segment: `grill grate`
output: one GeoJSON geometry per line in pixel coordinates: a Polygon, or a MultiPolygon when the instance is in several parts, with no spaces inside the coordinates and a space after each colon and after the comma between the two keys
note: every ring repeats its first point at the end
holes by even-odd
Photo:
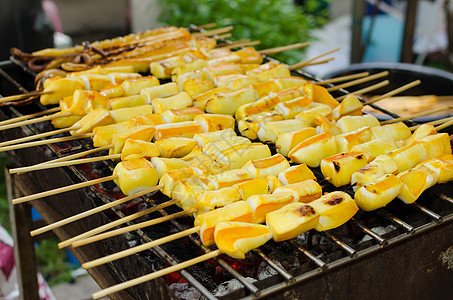
{"type": "MultiPolygon", "coordinates": [[[[271,258],[266,252],[264,246],[250,253],[255,256],[275,271],[276,275],[271,276],[274,281],[270,284],[250,283],[246,277],[234,268],[233,264],[220,257],[214,258],[215,263],[228,273],[228,277],[236,279],[243,287],[242,299],[256,299],[268,296],[319,275],[327,271],[350,263],[354,260],[364,257],[438,226],[443,223],[451,222],[453,218],[453,197],[446,192],[451,191],[451,184],[445,184],[441,186],[436,186],[425,192],[421,199],[412,205],[407,205],[393,202],[386,207],[372,212],[361,212],[354,218],[340,228],[325,232],[309,232],[304,241],[297,239],[281,243],[290,246],[303,256],[311,266],[306,270],[288,270],[282,266],[281,261],[271,258]],[[315,239],[325,238],[334,244],[343,255],[331,259],[328,252],[319,249],[309,241],[315,239]],[[375,227],[384,223],[392,229],[384,233],[377,232],[375,227]],[[344,234],[346,228],[355,234],[344,234]],[[364,237],[370,237],[368,241],[360,242],[364,237]]],[[[198,280],[187,270],[181,270],[180,274],[191,286],[196,288],[206,299],[219,299],[203,283],[198,280]]],[[[70,147],[61,149],[52,144],[48,146],[54,156],[61,157],[69,153],[92,148],[91,144],[85,140],[72,142],[70,147]]],[[[1,69],[0,74],[3,79],[2,88],[7,81],[11,87],[0,89],[0,94],[13,93],[15,89],[21,92],[27,92],[26,88],[5,71],[1,69]]],[[[164,249],[168,247],[158,246],[147,252],[159,257],[170,266],[178,263],[182,260],[176,255],[164,249]]],[[[25,107],[8,107],[4,109],[11,116],[19,116],[25,114],[30,110],[44,110],[42,106],[36,103],[25,107]]],[[[67,169],[80,181],[90,180],[89,175],[78,167],[71,166],[67,169]]],[[[191,235],[183,239],[203,253],[210,250],[202,245],[198,238],[191,235]]],[[[11,62],[0,62],[0,67],[4,67],[17,72],[14,68],[19,68],[24,72],[28,72],[26,67],[22,66],[20,62],[14,60],[11,62]]],[[[160,195],[141,199],[148,206],[154,206],[165,200],[160,195]]],[[[110,202],[111,198],[94,187],[89,188],[104,204],[110,202]]],[[[153,241],[146,229],[134,231],[142,241],[147,242],[153,241]]],[[[170,220],[174,230],[181,231],[188,227],[183,220],[170,220]]],[[[44,129],[33,124],[26,127],[33,133],[39,133],[44,129]]],[[[304,72],[298,71],[297,75],[313,81],[319,80],[304,72]]],[[[113,171],[113,162],[102,162],[102,167],[113,171]]],[[[112,208],[117,217],[122,218],[126,215],[120,209],[112,208]]],[[[375,105],[371,106],[392,117],[399,117],[375,105]]],[[[162,216],[168,215],[166,210],[162,209],[157,212],[162,216]]],[[[335,93],[343,94],[347,91],[341,90],[335,93]]],[[[95,153],[96,157],[103,154],[95,153]]],[[[409,126],[414,124],[408,121],[409,126]]],[[[350,189],[346,192],[352,193],[350,189]]]]}

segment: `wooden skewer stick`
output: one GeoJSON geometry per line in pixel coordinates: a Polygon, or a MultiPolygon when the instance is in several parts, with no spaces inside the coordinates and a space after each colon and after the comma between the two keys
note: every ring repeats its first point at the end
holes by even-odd
{"type": "Polygon", "coordinates": [[[318,65],[322,64],[327,63],[335,59],[336,58],[331,57],[333,58],[329,58],[322,60],[316,61],[306,64],[305,67],[311,66],[318,65]]]}
{"type": "Polygon", "coordinates": [[[232,37],[232,34],[230,33],[224,33],[226,34],[219,35],[215,35],[213,38],[217,40],[227,39],[228,38],[232,37]]]}
{"type": "Polygon", "coordinates": [[[88,138],[94,136],[94,133],[86,133],[88,134],[84,134],[73,136],[63,137],[44,140],[25,143],[20,144],[16,145],[8,146],[0,148],[0,152],[2,152],[20,149],[48,144],[63,142],[73,140],[85,138],[88,138]]]}
{"type": "Polygon", "coordinates": [[[29,233],[32,237],[46,232],[73,222],[89,216],[103,211],[142,196],[156,191],[163,187],[162,185],[158,185],[147,189],[122,198],[103,205],[78,214],[42,227],[32,231],[29,233]]]}
{"type": "Polygon", "coordinates": [[[417,118],[420,117],[432,114],[443,111],[447,109],[449,109],[453,108],[453,106],[451,106],[447,107],[439,108],[422,112],[408,116],[388,120],[381,122],[381,125],[399,122],[417,118]]]}
{"type": "Polygon", "coordinates": [[[77,159],[66,161],[62,161],[53,163],[49,163],[25,167],[10,169],[9,172],[11,174],[23,173],[33,171],[47,169],[67,166],[93,162],[109,160],[110,159],[114,160],[121,158],[121,154],[115,154],[111,155],[107,155],[81,159],[77,159]]]}
{"type": "MultiPolygon", "coordinates": [[[[435,125],[443,124],[453,120],[453,115],[452,117],[448,117],[441,119],[426,123],[424,124],[430,124],[434,126],[435,125]]],[[[415,130],[423,124],[417,124],[419,125],[415,125],[411,127],[408,128],[412,131],[415,130]]]]}
{"type": "Polygon", "coordinates": [[[244,40],[242,40],[233,42],[230,44],[225,45],[217,48],[215,49],[226,49],[239,48],[248,46],[252,46],[260,44],[260,41],[251,41],[248,39],[244,40]]]}
{"type": "MultiPolygon", "coordinates": [[[[191,234],[198,233],[200,229],[200,225],[192,228],[158,239],[141,245],[140,245],[109,255],[87,262],[83,263],[82,266],[84,269],[88,269],[110,262],[144,251],[163,244],[173,241],[191,234]]],[[[74,247],[76,243],[80,243],[86,240],[82,240],[73,244],[74,247]]]]}
{"type": "Polygon", "coordinates": [[[30,120],[26,120],[19,122],[11,124],[0,126],[0,130],[4,130],[13,128],[21,126],[26,125],[32,124],[40,122],[47,121],[57,118],[64,117],[72,115],[72,113],[70,112],[63,112],[65,113],[54,114],[49,116],[45,116],[37,118],[30,120]]]}
{"type": "Polygon", "coordinates": [[[227,26],[225,27],[219,28],[203,32],[195,33],[192,34],[192,37],[204,37],[218,35],[226,33],[232,30],[233,30],[234,27],[232,26],[227,26]]]}
{"type": "Polygon", "coordinates": [[[436,131],[439,131],[443,129],[453,125],[453,120],[449,120],[451,121],[448,121],[444,123],[443,124],[436,127],[435,126],[436,131]]]}
{"type": "Polygon", "coordinates": [[[194,213],[195,213],[199,210],[192,208],[185,211],[182,211],[172,214],[161,217],[125,227],[95,235],[85,239],[79,240],[73,243],[72,246],[74,248],[89,244],[98,241],[108,238],[112,237],[128,232],[155,225],[180,217],[194,213]]]}
{"type": "Polygon", "coordinates": [[[322,57],[332,53],[336,51],[340,50],[340,48],[336,48],[321,54],[311,59],[307,60],[301,62],[296,64],[289,67],[290,70],[294,70],[299,69],[306,66],[308,64],[317,60],[322,57]]]}
{"type": "Polygon", "coordinates": [[[422,82],[419,80],[415,80],[415,81],[400,87],[385,94],[375,99],[368,101],[363,104],[364,106],[367,105],[374,103],[381,100],[395,95],[411,88],[420,84],[422,82]]]}
{"type": "Polygon", "coordinates": [[[1,126],[14,123],[25,120],[41,116],[48,114],[57,112],[61,110],[61,108],[59,107],[56,107],[49,109],[39,112],[31,114],[18,117],[9,119],[2,121],[0,121],[0,126],[1,126]]]}
{"type": "Polygon", "coordinates": [[[190,26],[191,29],[197,30],[204,29],[208,29],[216,27],[218,25],[215,23],[210,23],[202,25],[197,26],[197,25],[190,26]]]}
{"type": "Polygon", "coordinates": [[[106,145],[108,146],[104,146],[88,150],[70,155],[62,157],[52,160],[40,163],[38,165],[52,164],[53,163],[59,162],[66,161],[78,158],[91,154],[99,152],[104,150],[108,150],[114,147],[112,146],[114,145],[106,145]]]}
{"type": "Polygon", "coordinates": [[[356,85],[383,77],[387,76],[389,73],[388,71],[384,71],[379,73],[362,78],[358,79],[339,85],[332,87],[327,88],[327,91],[332,92],[330,91],[335,91],[340,89],[356,85]]]}
{"type": "Polygon", "coordinates": [[[97,184],[116,179],[118,177],[116,176],[113,175],[101,178],[80,183],[51,190],[39,193],[18,198],[12,200],[12,204],[17,204],[30,201],[37,199],[62,193],[70,191],[89,186],[97,184]]]}
{"type": "Polygon", "coordinates": [[[4,97],[0,98],[0,103],[8,102],[12,101],[21,100],[31,97],[44,95],[47,94],[54,93],[50,91],[33,91],[27,93],[9,96],[4,97]]]}
{"type": "Polygon", "coordinates": [[[298,43],[290,45],[279,47],[272,48],[268,49],[260,50],[258,52],[263,55],[271,55],[273,54],[291,50],[296,49],[297,49],[309,46],[310,44],[309,42],[305,42],[303,43],[298,43]]]}
{"type": "Polygon", "coordinates": [[[317,82],[316,83],[316,84],[321,85],[332,83],[335,83],[350,80],[364,77],[369,76],[369,72],[360,72],[362,73],[358,73],[344,76],[336,77],[329,79],[317,82]]]}
{"type": "Polygon", "coordinates": [[[47,132],[42,133],[34,135],[27,136],[22,138],[11,140],[0,143],[0,147],[3,147],[15,144],[19,144],[25,142],[31,141],[33,140],[58,134],[63,133],[81,128],[81,126],[75,126],[77,127],[72,127],[64,128],[47,132]]]}
{"type": "Polygon", "coordinates": [[[94,299],[98,299],[111,294],[142,283],[149,281],[185,268],[215,257],[223,253],[219,250],[214,250],[198,257],[184,262],[143,276],[121,283],[102,290],[93,294],[92,297],[94,299]]]}
{"type": "Polygon", "coordinates": [[[177,203],[177,200],[170,200],[155,206],[147,209],[122,218],[106,224],[66,240],[59,243],[58,245],[59,249],[61,249],[69,246],[76,241],[84,239],[103,232],[117,226],[133,220],[150,213],[177,203]]]}
{"type": "Polygon", "coordinates": [[[380,88],[389,84],[389,81],[387,80],[381,82],[371,86],[355,91],[349,93],[345,95],[335,98],[335,100],[340,101],[350,95],[362,95],[369,92],[380,88]]]}

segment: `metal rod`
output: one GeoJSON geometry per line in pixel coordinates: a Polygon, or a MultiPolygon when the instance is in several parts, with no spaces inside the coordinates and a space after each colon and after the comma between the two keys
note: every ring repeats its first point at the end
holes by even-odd
{"type": "Polygon", "coordinates": [[[318,258],[313,254],[299,245],[293,240],[290,241],[291,245],[292,245],[306,256],[311,260],[317,264],[321,269],[322,270],[326,270],[328,265],[318,258]]]}
{"type": "Polygon", "coordinates": [[[268,257],[259,249],[255,249],[255,252],[259,255],[274,269],[281,275],[283,276],[286,281],[290,281],[290,282],[294,281],[294,277],[289,273],[278,265],[278,264],[268,257]]]}
{"type": "Polygon", "coordinates": [[[360,229],[373,238],[378,241],[381,246],[386,246],[388,243],[388,241],[384,238],[370,229],[361,224],[356,220],[353,218],[352,220],[360,229]]]}
{"type": "Polygon", "coordinates": [[[220,258],[216,258],[218,259],[215,259],[219,264],[220,265],[231,274],[247,288],[253,295],[258,296],[260,293],[259,289],[256,286],[249,282],[239,273],[232,267],[222,259],[220,258]]]}
{"type": "Polygon", "coordinates": [[[333,235],[326,231],[323,233],[332,240],[345,251],[348,253],[351,258],[353,258],[357,257],[357,251],[339,239],[333,235]]]}
{"type": "Polygon", "coordinates": [[[378,213],[387,219],[399,225],[405,229],[407,232],[408,230],[408,234],[415,234],[414,227],[398,218],[393,215],[387,211],[385,210],[379,210],[378,213]]]}
{"type": "Polygon", "coordinates": [[[436,223],[440,223],[442,221],[442,217],[436,213],[421,205],[415,202],[411,204],[411,206],[417,209],[423,213],[434,219],[436,223]]]}
{"type": "Polygon", "coordinates": [[[433,193],[438,197],[443,200],[449,202],[451,204],[453,204],[453,198],[442,193],[438,191],[432,191],[432,193],[433,193]]]}

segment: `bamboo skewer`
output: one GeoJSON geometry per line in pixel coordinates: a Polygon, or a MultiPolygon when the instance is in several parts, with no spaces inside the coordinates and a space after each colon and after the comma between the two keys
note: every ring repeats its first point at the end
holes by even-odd
{"type": "Polygon", "coordinates": [[[94,136],[94,133],[86,133],[88,134],[84,134],[73,136],[64,137],[49,139],[47,140],[37,141],[8,146],[0,148],[0,152],[2,152],[14,150],[43,145],[57,143],[62,142],[79,139],[88,138],[94,136]]]}
{"type": "MultiPolygon", "coordinates": [[[[192,234],[198,233],[200,229],[200,225],[192,228],[158,239],[141,245],[105,256],[82,264],[83,269],[88,269],[129,256],[152,248],[178,239],[192,234]]],[[[85,240],[79,240],[72,245],[76,247],[76,243],[81,246],[85,240]]]]}
{"type": "Polygon", "coordinates": [[[163,187],[162,185],[157,185],[157,186],[144,190],[111,202],[94,208],[89,210],[67,218],[42,227],[32,231],[30,233],[31,236],[35,236],[46,232],[51,230],[68,224],[86,217],[103,211],[142,196],[156,191],[163,187]]]}
{"type": "Polygon", "coordinates": [[[39,112],[14,118],[9,119],[2,121],[0,121],[0,126],[1,126],[14,123],[25,120],[41,116],[48,114],[57,112],[61,110],[61,108],[59,107],[55,107],[50,109],[49,109],[39,112]]]}
{"type": "Polygon", "coordinates": [[[412,82],[400,87],[385,94],[375,99],[366,102],[362,105],[368,105],[376,102],[389,97],[393,96],[406,90],[415,86],[419,85],[421,82],[420,80],[416,80],[412,82]]]}
{"type": "Polygon", "coordinates": [[[311,44],[308,42],[304,42],[306,43],[298,43],[290,45],[279,47],[272,48],[263,50],[259,50],[258,52],[263,55],[271,55],[273,54],[291,50],[296,49],[297,49],[309,46],[311,44]]]}
{"type": "Polygon", "coordinates": [[[114,145],[106,145],[108,146],[104,146],[97,148],[92,149],[66,156],[61,157],[56,159],[44,162],[38,164],[36,165],[41,165],[50,164],[58,162],[66,161],[78,158],[91,154],[99,152],[104,150],[108,150],[114,147],[112,146],[114,145]]]}
{"type": "Polygon", "coordinates": [[[218,35],[226,33],[233,30],[234,27],[232,26],[228,26],[219,28],[216,29],[210,30],[203,32],[194,33],[193,32],[192,37],[196,38],[197,37],[205,37],[218,35]]]}
{"type": "MultiPolygon", "coordinates": [[[[185,211],[181,211],[176,213],[150,220],[136,224],[110,231],[95,235],[85,239],[79,240],[70,245],[74,248],[89,244],[98,241],[108,238],[112,237],[128,232],[151,226],[165,222],[176,218],[194,213],[195,213],[199,210],[192,208],[185,211]]],[[[194,233],[198,231],[194,231],[194,233]]]]}
{"type": "Polygon", "coordinates": [[[245,39],[245,40],[236,41],[229,44],[223,45],[222,46],[217,48],[218,49],[228,49],[244,47],[257,45],[261,43],[260,41],[250,41],[249,39],[245,39]]]}
{"type": "Polygon", "coordinates": [[[388,71],[384,71],[379,73],[362,78],[358,79],[339,85],[332,87],[327,88],[327,91],[332,92],[330,91],[335,91],[340,89],[356,85],[376,79],[387,76],[389,73],[388,71]]]}
{"type": "Polygon", "coordinates": [[[438,131],[439,131],[443,129],[453,125],[453,120],[449,120],[451,121],[446,122],[443,124],[436,127],[434,128],[438,131]]]}
{"type": "Polygon", "coordinates": [[[335,59],[336,58],[331,57],[333,58],[329,58],[322,60],[311,62],[306,64],[305,67],[317,65],[327,63],[335,59]]]}
{"type": "Polygon", "coordinates": [[[453,108],[453,106],[448,106],[450,107],[439,108],[427,111],[422,112],[408,116],[398,118],[394,119],[388,120],[381,122],[381,124],[388,124],[403,121],[409,120],[424,116],[432,114],[443,111],[447,109],[449,109],[453,108]]]}
{"type": "Polygon", "coordinates": [[[335,83],[350,80],[364,77],[369,76],[369,72],[360,72],[362,73],[358,73],[344,76],[336,77],[329,79],[317,82],[316,83],[316,84],[321,85],[332,83],[335,83]]]}
{"type": "Polygon", "coordinates": [[[47,91],[33,91],[27,93],[9,96],[4,97],[0,98],[0,103],[3,103],[13,101],[22,100],[31,97],[44,95],[52,93],[53,92],[47,91]]]}
{"type": "Polygon", "coordinates": [[[59,249],[61,249],[69,246],[76,241],[84,239],[105,231],[120,225],[138,218],[155,211],[169,206],[177,203],[177,200],[171,200],[139,212],[126,216],[122,218],[106,224],[66,240],[59,243],[58,245],[59,249]]]}
{"type": "Polygon", "coordinates": [[[315,57],[301,62],[296,64],[289,67],[290,70],[294,70],[299,69],[306,66],[306,65],[311,63],[317,60],[322,57],[332,53],[336,51],[340,50],[340,48],[336,48],[321,54],[315,57]]]}
{"type": "Polygon", "coordinates": [[[369,92],[380,88],[389,84],[389,82],[390,81],[387,80],[383,81],[374,85],[349,93],[345,95],[335,98],[335,100],[340,101],[346,97],[350,95],[354,95],[356,96],[364,94],[369,92]]]}
{"type": "MultiPolygon", "coordinates": [[[[446,123],[453,120],[453,115],[452,117],[448,117],[441,119],[426,123],[425,124],[437,125],[446,123]]],[[[408,128],[412,131],[416,129],[422,125],[424,124],[419,124],[408,128]]]]}
{"type": "Polygon", "coordinates": [[[232,34],[230,33],[224,33],[226,34],[219,35],[215,35],[213,38],[217,40],[221,40],[226,39],[232,37],[232,34]]]}
{"type": "Polygon", "coordinates": [[[12,169],[8,170],[10,174],[15,174],[39,170],[54,168],[67,166],[79,164],[95,162],[100,161],[120,159],[121,158],[121,154],[114,154],[110,155],[100,156],[94,157],[81,159],[77,159],[66,161],[62,161],[53,163],[49,163],[37,165],[12,169]]]}
{"type": "Polygon", "coordinates": [[[117,177],[118,176],[110,175],[112,176],[108,176],[101,178],[97,179],[76,184],[55,189],[35,194],[14,199],[12,201],[13,204],[17,204],[26,202],[41,198],[58,194],[70,191],[89,186],[105,182],[116,179],[117,177]]]}
{"type": "Polygon", "coordinates": [[[11,140],[0,143],[0,148],[3,147],[15,144],[19,144],[25,142],[31,141],[33,140],[58,134],[63,133],[81,128],[81,126],[77,126],[75,127],[69,127],[42,133],[34,135],[27,136],[22,138],[11,140]]]}
{"type": "Polygon", "coordinates": [[[94,299],[98,299],[111,294],[125,289],[154,279],[188,267],[193,265],[218,256],[223,253],[219,250],[215,250],[195,258],[176,265],[145,275],[126,282],[121,283],[102,290],[93,294],[92,297],[94,299]]]}
{"type": "Polygon", "coordinates": [[[11,124],[0,126],[0,130],[4,130],[13,128],[21,126],[28,125],[40,122],[48,121],[57,118],[64,117],[72,115],[72,113],[68,112],[62,112],[64,113],[55,114],[48,116],[37,118],[30,120],[26,120],[11,124]]]}

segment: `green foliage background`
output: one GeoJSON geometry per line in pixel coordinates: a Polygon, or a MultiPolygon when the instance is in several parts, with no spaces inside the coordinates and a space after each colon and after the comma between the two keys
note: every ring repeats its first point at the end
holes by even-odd
{"type": "MultiPolygon", "coordinates": [[[[312,40],[310,30],[325,24],[328,18],[327,1],[313,0],[305,0],[302,6],[297,5],[291,0],[158,0],[161,7],[161,14],[159,19],[163,24],[185,27],[191,24],[200,25],[215,22],[218,27],[230,25],[234,26],[232,40],[248,39],[255,40],[260,40],[261,44],[257,46],[257,50],[287,45],[312,40]]],[[[300,61],[304,58],[303,49],[289,51],[275,55],[275,58],[288,64],[293,64],[300,61]]]]}

